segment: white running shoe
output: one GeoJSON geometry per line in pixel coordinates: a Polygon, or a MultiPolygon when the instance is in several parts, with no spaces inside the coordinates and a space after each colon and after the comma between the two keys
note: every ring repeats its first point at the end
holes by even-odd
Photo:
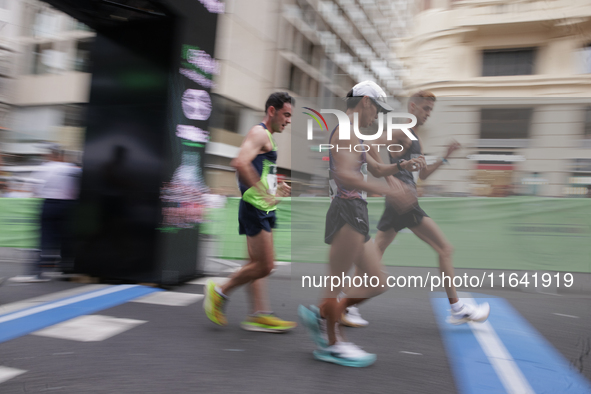
{"type": "Polygon", "coordinates": [[[457,325],[469,322],[482,322],[486,321],[490,313],[490,307],[488,303],[484,303],[479,305],[474,305],[464,304],[460,311],[456,312],[451,311],[451,315],[447,318],[448,323],[452,324],[457,325]]]}
{"type": "Polygon", "coordinates": [[[319,360],[345,366],[354,367],[365,367],[374,363],[377,355],[366,352],[354,344],[349,342],[336,342],[334,345],[319,349],[314,352],[314,356],[319,360]]]}
{"type": "Polygon", "coordinates": [[[347,308],[341,317],[341,323],[346,326],[353,327],[363,327],[368,326],[369,322],[362,318],[358,308],[353,306],[347,308]]]}

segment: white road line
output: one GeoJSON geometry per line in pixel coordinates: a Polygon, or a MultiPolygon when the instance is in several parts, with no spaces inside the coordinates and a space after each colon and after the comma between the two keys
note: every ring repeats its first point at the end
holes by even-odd
{"type": "Polygon", "coordinates": [[[424,355],[421,353],[411,352],[407,351],[400,351],[400,353],[412,355],[424,355]]]}
{"type": "MultiPolygon", "coordinates": [[[[506,390],[510,394],[536,394],[508,351],[498,336],[490,323],[487,321],[483,323],[476,323],[470,322],[468,323],[476,338],[497,374],[506,390]]],[[[462,297],[462,301],[467,304],[476,305],[474,299],[467,297],[462,297]]]]}
{"type": "Polygon", "coordinates": [[[2,383],[13,378],[26,372],[28,371],[24,370],[23,370],[1,366],[0,367],[0,383],[2,383]]]}
{"type": "Polygon", "coordinates": [[[281,261],[275,261],[274,264],[278,266],[286,266],[291,265],[291,262],[281,261]]]}
{"type": "Polygon", "coordinates": [[[49,302],[80,294],[102,289],[107,287],[111,287],[111,285],[86,285],[71,289],[57,292],[12,303],[0,305],[0,316],[2,315],[32,307],[49,302]]]}
{"type": "Polygon", "coordinates": [[[47,304],[2,316],[0,316],[0,323],[6,322],[49,310],[83,301],[105,295],[129,289],[130,288],[137,287],[137,285],[120,285],[101,290],[60,301],[54,302],[47,304]]]}
{"type": "Polygon", "coordinates": [[[579,317],[577,316],[565,314],[555,313],[553,313],[554,315],[564,317],[573,318],[578,319],[579,317]]]}

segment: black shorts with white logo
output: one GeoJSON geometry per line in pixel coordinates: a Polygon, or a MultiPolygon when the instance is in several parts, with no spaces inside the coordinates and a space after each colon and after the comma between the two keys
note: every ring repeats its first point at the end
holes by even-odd
{"type": "Polygon", "coordinates": [[[394,207],[386,202],[385,208],[384,212],[379,221],[377,228],[381,231],[386,231],[393,229],[397,232],[405,228],[412,228],[420,224],[423,218],[429,216],[417,205],[410,211],[400,215],[394,208],[394,207]]]}
{"type": "Polygon", "coordinates": [[[354,230],[365,236],[365,242],[370,241],[369,230],[369,223],[367,203],[364,199],[343,199],[336,196],[332,201],[326,216],[325,237],[325,243],[331,244],[336,234],[345,224],[349,224],[354,230]]]}

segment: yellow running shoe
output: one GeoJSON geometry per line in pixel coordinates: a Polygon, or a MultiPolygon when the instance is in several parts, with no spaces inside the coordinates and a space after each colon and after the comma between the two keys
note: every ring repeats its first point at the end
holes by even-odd
{"type": "Polygon", "coordinates": [[[212,280],[208,280],[205,288],[204,295],[205,295],[203,305],[206,315],[213,323],[223,326],[227,325],[227,320],[223,310],[226,300],[223,296],[221,296],[215,289],[216,285],[212,280]]]}
{"type": "Polygon", "coordinates": [[[273,314],[261,314],[259,313],[254,315],[249,315],[245,321],[241,323],[241,327],[247,331],[251,331],[275,333],[283,333],[291,330],[298,325],[294,322],[282,320],[273,314]]]}

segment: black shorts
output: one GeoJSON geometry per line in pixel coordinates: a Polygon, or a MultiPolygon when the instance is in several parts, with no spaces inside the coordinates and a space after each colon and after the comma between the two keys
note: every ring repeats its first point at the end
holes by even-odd
{"type": "Polygon", "coordinates": [[[274,210],[267,213],[266,211],[259,210],[249,203],[241,199],[239,207],[239,234],[241,235],[254,236],[260,233],[261,229],[270,232],[276,225],[276,214],[274,210]]]}
{"type": "Polygon", "coordinates": [[[412,228],[418,225],[422,222],[423,217],[428,217],[428,215],[417,205],[410,211],[400,215],[392,206],[386,202],[384,212],[379,221],[377,228],[381,231],[386,231],[393,229],[397,232],[405,228],[412,228]]]}
{"type": "Polygon", "coordinates": [[[325,243],[331,244],[333,239],[336,234],[345,224],[349,224],[356,231],[365,236],[365,242],[370,241],[369,230],[369,223],[367,203],[364,199],[343,199],[336,196],[332,201],[326,216],[325,237],[325,243]]]}

